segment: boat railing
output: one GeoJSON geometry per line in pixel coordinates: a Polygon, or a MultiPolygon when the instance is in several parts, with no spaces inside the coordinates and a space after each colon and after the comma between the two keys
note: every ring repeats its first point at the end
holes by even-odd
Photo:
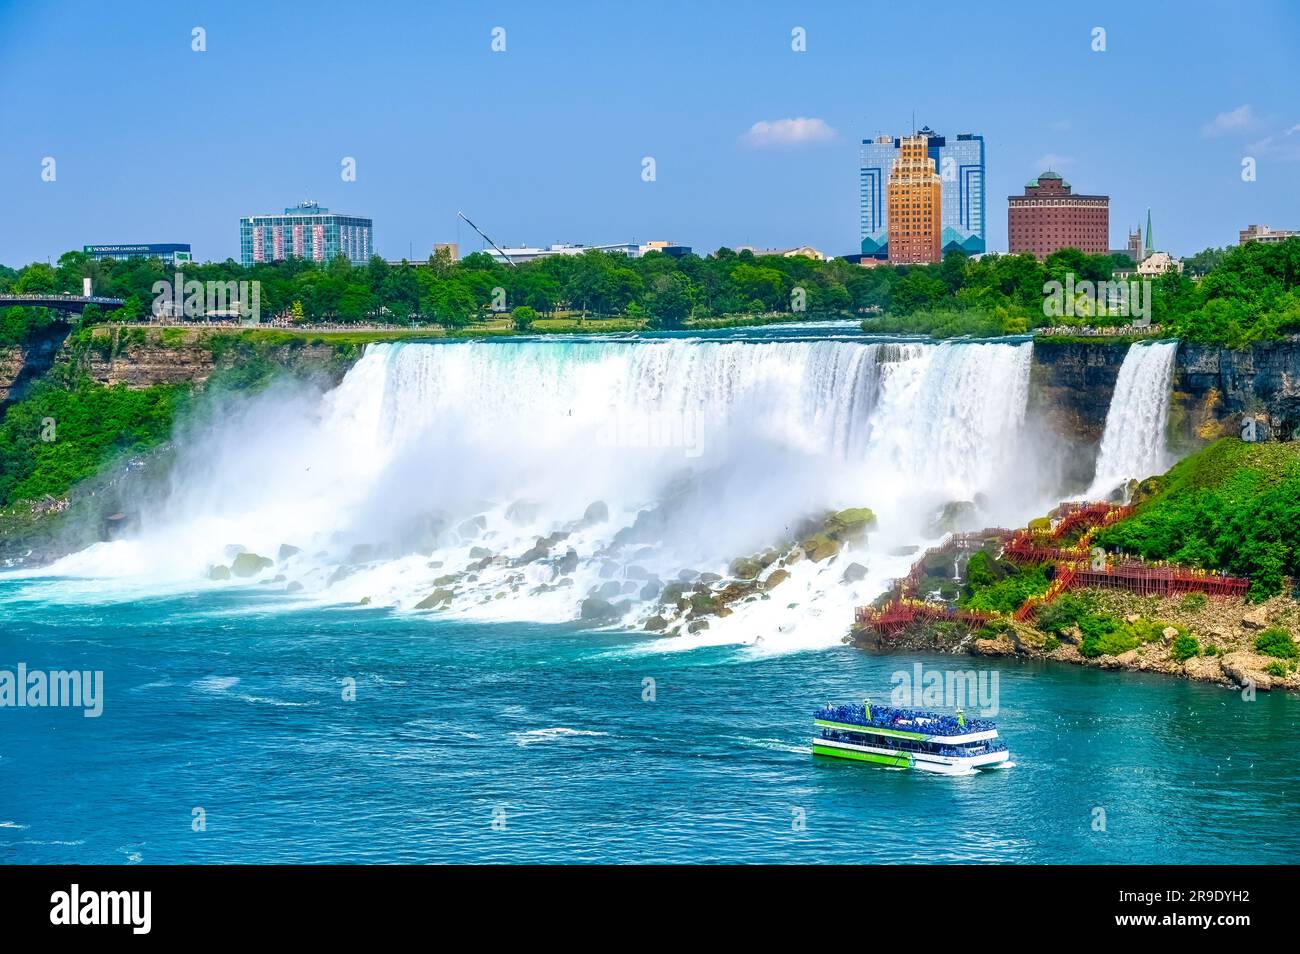
{"type": "Polygon", "coordinates": [[[995,730],[995,724],[984,720],[959,718],[954,716],[883,706],[870,706],[869,715],[866,707],[862,705],[841,705],[824,707],[816,712],[816,719],[863,727],[922,733],[929,735],[953,736],[985,731],[995,730]]]}

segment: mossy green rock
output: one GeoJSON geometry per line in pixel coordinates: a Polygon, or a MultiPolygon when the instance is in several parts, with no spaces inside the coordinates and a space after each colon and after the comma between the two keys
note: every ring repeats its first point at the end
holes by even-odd
{"type": "Polygon", "coordinates": [[[233,559],[230,571],[233,575],[239,577],[250,577],[273,565],[273,561],[254,553],[248,552],[242,552],[233,559]]]}
{"type": "Polygon", "coordinates": [[[453,590],[438,588],[423,600],[416,604],[416,609],[429,609],[450,603],[454,596],[453,590]]]}
{"type": "Polygon", "coordinates": [[[231,579],[231,573],[229,568],[223,565],[218,565],[210,568],[208,575],[208,579],[216,581],[224,581],[231,579]]]}

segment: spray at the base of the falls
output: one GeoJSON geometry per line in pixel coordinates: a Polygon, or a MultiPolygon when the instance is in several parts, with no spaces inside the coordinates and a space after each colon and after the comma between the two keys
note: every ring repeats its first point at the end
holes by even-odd
{"type": "Polygon", "coordinates": [[[284,601],[314,600],[441,612],[482,619],[574,620],[584,613],[638,628],[663,611],[666,588],[679,600],[729,575],[735,558],[789,550],[810,525],[830,511],[869,506],[879,521],[865,539],[847,540],[830,558],[785,558],[764,567],[753,593],[676,643],[762,641],[773,649],[834,643],[846,633],[854,606],[867,602],[905,572],[917,544],[941,535],[935,512],[957,500],[977,526],[1029,516],[1043,500],[1027,498],[1032,453],[1023,448],[1031,343],[894,343],[844,340],[742,341],[674,339],[621,341],[570,340],[372,345],[336,388],[324,394],[285,387],[214,407],[177,433],[177,462],[168,499],[142,509],[139,535],[93,547],[56,565],[56,574],[197,580],[204,587],[249,582],[292,592],[284,601]]]}
{"type": "Polygon", "coordinates": [[[1130,346],[1120,370],[1108,412],[1096,466],[1095,476],[1088,493],[1092,496],[1106,496],[1128,481],[1162,473],[1169,465],[1166,432],[1169,416],[1170,390],[1178,342],[1157,342],[1152,344],[1136,343],[1130,346]]]}

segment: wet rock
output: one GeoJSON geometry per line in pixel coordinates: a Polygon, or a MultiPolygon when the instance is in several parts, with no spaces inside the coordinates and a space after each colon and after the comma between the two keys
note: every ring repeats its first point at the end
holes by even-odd
{"type": "Polygon", "coordinates": [[[287,593],[295,593],[303,590],[303,586],[301,582],[297,581],[291,581],[286,585],[284,592],[287,593]]]}
{"type": "Polygon", "coordinates": [[[667,629],[668,622],[662,615],[652,615],[646,622],[644,626],[644,631],[657,632],[667,629]]]}
{"type": "Polygon", "coordinates": [[[415,609],[430,609],[450,604],[454,597],[454,593],[451,589],[439,588],[433,591],[425,598],[415,605],[415,609]]]}
{"type": "Polygon", "coordinates": [[[633,565],[625,568],[623,575],[625,579],[634,580],[650,580],[651,574],[641,566],[633,565]]]}
{"type": "Polygon", "coordinates": [[[359,601],[358,605],[366,606],[371,604],[371,597],[365,596],[359,601]]]}
{"type": "Polygon", "coordinates": [[[466,540],[476,538],[486,528],[486,517],[479,515],[464,521],[458,525],[456,531],[459,537],[466,540]]]}
{"type": "Polygon", "coordinates": [[[217,565],[211,567],[208,572],[208,577],[210,580],[223,581],[231,579],[231,571],[226,565],[217,565]]]}
{"type": "Polygon", "coordinates": [[[245,551],[246,547],[241,544],[230,544],[225,546],[223,551],[225,556],[232,559],[245,551]]]}
{"type": "Polygon", "coordinates": [[[364,563],[374,559],[374,548],[372,544],[363,543],[353,545],[350,549],[348,557],[348,563],[364,563]]]}
{"type": "Polygon", "coordinates": [[[906,545],[892,548],[887,552],[891,556],[909,556],[914,554],[920,550],[919,545],[906,545]]]}
{"type": "Polygon", "coordinates": [[[277,553],[278,561],[282,562],[301,552],[301,548],[287,544],[281,544],[277,553]]]}
{"type": "Polygon", "coordinates": [[[804,541],[800,546],[812,562],[821,562],[835,556],[839,553],[841,546],[840,542],[824,532],[816,535],[804,541]]]}
{"type": "Polygon", "coordinates": [[[764,587],[769,590],[777,586],[791,576],[787,570],[778,568],[769,575],[764,582],[764,587]]]}
{"type": "Polygon", "coordinates": [[[945,533],[974,527],[978,520],[977,507],[973,501],[953,501],[944,505],[931,521],[927,528],[928,535],[935,536],[945,533]]]}
{"type": "Polygon", "coordinates": [[[355,568],[341,565],[337,567],[327,580],[327,585],[331,585],[344,579],[351,575],[355,572],[355,568]]]}
{"type": "Polygon", "coordinates": [[[876,515],[868,507],[844,509],[831,515],[825,521],[826,532],[835,538],[844,541],[858,541],[866,537],[867,531],[876,525],[876,515]]]}
{"type": "Polygon", "coordinates": [[[656,580],[650,580],[643,585],[639,592],[639,598],[644,601],[648,601],[656,599],[659,595],[662,588],[660,582],[656,580]]]}
{"type": "Polygon", "coordinates": [[[485,547],[479,546],[475,546],[470,548],[468,555],[471,559],[478,559],[489,558],[493,555],[492,551],[485,547]]]}
{"type": "Polygon", "coordinates": [[[698,582],[705,585],[712,585],[722,580],[722,578],[719,574],[708,572],[699,574],[698,582]]]}
{"type": "Polygon", "coordinates": [[[529,524],[536,521],[540,513],[541,508],[539,503],[523,500],[518,500],[509,505],[505,513],[506,519],[517,526],[529,524]]]}
{"type": "Polygon", "coordinates": [[[868,571],[865,565],[855,562],[846,567],[842,577],[842,581],[848,583],[858,582],[865,579],[868,571]]]}
{"type": "Polygon", "coordinates": [[[704,631],[708,629],[710,625],[708,620],[702,619],[696,619],[687,624],[687,631],[692,634],[704,631]]]}
{"type": "Polygon", "coordinates": [[[435,586],[447,586],[453,584],[457,581],[458,577],[456,574],[448,574],[437,577],[433,582],[435,586]]]}
{"type": "Polygon", "coordinates": [[[254,553],[248,552],[242,552],[236,556],[231,565],[230,572],[237,577],[250,577],[273,565],[273,561],[254,553]]]}
{"type": "Polygon", "coordinates": [[[570,548],[555,564],[556,571],[561,574],[571,574],[577,569],[579,562],[579,558],[577,552],[570,548]]]}
{"type": "Polygon", "coordinates": [[[593,595],[583,601],[580,608],[580,619],[594,621],[605,621],[618,618],[621,614],[614,604],[605,599],[593,595]]]}
{"type": "Polygon", "coordinates": [[[613,577],[618,571],[618,564],[614,561],[610,560],[606,560],[600,565],[599,574],[602,579],[608,579],[613,577]]]}
{"type": "Polygon", "coordinates": [[[595,595],[601,598],[608,599],[620,595],[623,591],[622,584],[617,581],[610,580],[602,584],[596,588],[595,595]]]}
{"type": "Polygon", "coordinates": [[[728,568],[729,573],[736,578],[747,580],[756,578],[764,567],[758,559],[745,557],[741,557],[732,561],[728,568]]]}
{"type": "Polygon", "coordinates": [[[609,521],[609,509],[607,504],[603,501],[598,500],[587,506],[581,521],[584,526],[590,526],[609,521]]]}

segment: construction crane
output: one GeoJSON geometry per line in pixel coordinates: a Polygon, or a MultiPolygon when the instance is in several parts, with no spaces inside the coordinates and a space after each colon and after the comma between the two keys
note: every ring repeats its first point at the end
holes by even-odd
{"type": "Polygon", "coordinates": [[[458,217],[462,219],[482,237],[486,241],[513,267],[518,267],[516,263],[488,236],[463,214],[463,212],[458,211],[458,217]]]}

